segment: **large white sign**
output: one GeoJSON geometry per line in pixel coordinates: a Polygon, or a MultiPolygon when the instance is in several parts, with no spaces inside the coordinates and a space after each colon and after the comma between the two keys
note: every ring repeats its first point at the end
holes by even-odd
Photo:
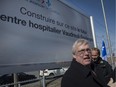
{"type": "Polygon", "coordinates": [[[72,60],[72,54],[71,48],[72,50],[72,45],[76,39],[80,38],[84,38],[90,41],[90,42],[93,47],[93,41],[90,23],[89,17],[86,16],[69,7],[58,0],[7,0],[0,0],[0,74],[7,73],[17,72],[29,70],[37,70],[47,68],[54,68],[69,62],[72,60]]]}

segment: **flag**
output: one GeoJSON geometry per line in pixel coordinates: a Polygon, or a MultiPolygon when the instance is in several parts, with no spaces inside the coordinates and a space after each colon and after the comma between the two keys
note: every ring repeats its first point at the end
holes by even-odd
{"type": "Polygon", "coordinates": [[[102,59],[107,61],[107,54],[105,44],[103,40],[102,42],[102,59]]]}

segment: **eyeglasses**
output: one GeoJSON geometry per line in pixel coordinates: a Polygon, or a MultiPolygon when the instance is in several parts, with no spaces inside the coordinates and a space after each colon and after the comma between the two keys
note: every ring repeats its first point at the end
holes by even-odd
{"type": "Polygon", "coordinates": [[[82,54],[84,54],[86,52],[91,53],[91,49],[87,48],[89,49],[82,49],[78,51],[77,52],[77,53],[82,54]]]}

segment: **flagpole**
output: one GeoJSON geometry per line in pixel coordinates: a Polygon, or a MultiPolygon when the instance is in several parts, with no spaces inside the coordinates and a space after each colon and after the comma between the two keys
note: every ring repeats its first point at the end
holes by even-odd
{"type": "Polygon", "coordinates": [[[108,41],[108,46],[110,55],[113,68],[114,68],[113,60],[112,55],[112,50],[110,40],[108,29],[106,18],[104,7],[103,0],[101,0],[102,9],[104,18],[105,26],[107,39],[108,41]]]}
{"type": "Polygon", "coordinates": [[[91,16],[90,15],[90,20],[92,32],[93,37],[94,47],[97,47],[96,38],[96,37],[94,29],[93,17],[91,16]]]}

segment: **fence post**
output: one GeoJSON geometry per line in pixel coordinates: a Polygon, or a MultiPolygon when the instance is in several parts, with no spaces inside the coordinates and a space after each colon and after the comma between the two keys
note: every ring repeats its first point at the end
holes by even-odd
{"type": "Polygon", "coordinates": [[[45,80],[44,69],[43,72],[43,78],[42,79],[43,87],[45,87],[45,80]]]}
{"type": "Polygon", "coordinates": [[[13,73],[14,81],[14,87],[18,87],[17,80],[18,82],[17,74],[15,73],[13,73]]]}

